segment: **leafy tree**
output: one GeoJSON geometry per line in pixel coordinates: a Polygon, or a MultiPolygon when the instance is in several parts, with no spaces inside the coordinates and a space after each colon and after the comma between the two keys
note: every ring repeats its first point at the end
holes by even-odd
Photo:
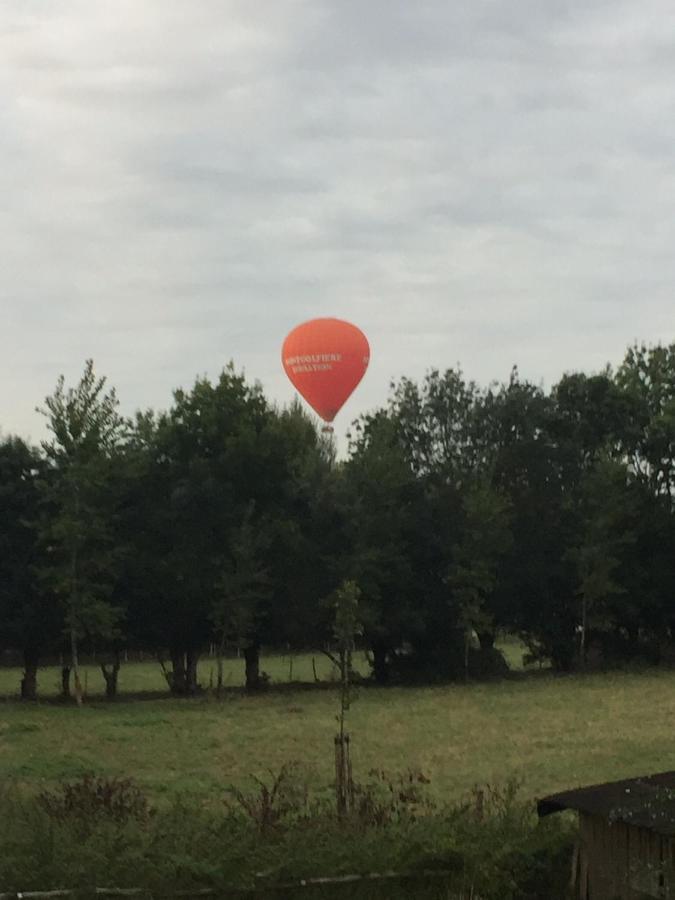
{"type": "Polygon", "coordinates": [[[469,650],[472,633],[490,636],[489,646],[482,646],[483,650],[493,650],[494,620],[489,608],[489,601],[496,587],[501,561],[511,542],[508,501],[489,484],[479,481],[466,490],[462,499],[463,515],[461,537],[452,550],[450,568],[447,581],[452,593],[452,602],[458,606],[458,621],[465,633],[465,650],[464,663],[465,679],[469,679],[469,650]]]}
{"type": "MultiPolygon", "coordinates": [[[[251,502],[245,511],[241,524],[233,529],[228,542],[229,558],[225,561],[211,611],[211,616],[218,646],[218,665],[217,688],[220,693],[223,685],[222,658],[227,647],[235,647],[245,651],[255,645],[259,629],[258,619],[263,605],[269,598],[271,590],[268,570],[265,566],[264,555],[269,543],[269,539],[260,524],[254,525],[255,503],[251,502]]],[[[260,688],[260,675],[256,657],[251,668],[252,656],[250,650],[246,658],[246,681],[248,688],[254,690],[260,688]]]]}
{"type": "Polygon", "coordinates": [[[349,546],[345,560],[345,570],[352,574],[362,590],[361,613],[367,644],[372,653],[374,677],[379,684],[387,683],[397,652],[407,640],[415,643],[415,635],[425,631],[422,594],[424,590],[419,552],[430,536],[424,525],[429,525],[422,481],[412,470],[396,421],[383,410],[358,422],[352,441],[350,457],[343,470],[343,493],[349,517],[349,546]]]}
{"type": "Polygon", "coordinates": [[[323,647],[329,639],[330,629],[325,612],[319,601],[333,591],[344,577],[345,548],[348,544],[348,515],[341,486],[341,465],[336,463],[333,444],[317,431],[316,425],[296,403],[285,409],[274,410],[269,422],[267,437],[274,449],[268,464],[269,488],[264,502],[260,499],[257,508],[266,537],[265,566],[269,575],[269,597],[260,604],[257,618],[257,643],[252,646],[251,653],[261,645],[296,650],[323,647]]]}
{"type": "Polygon", "coordinates": [[[66,388],[63,375],[59,379],[54,393],[46,398],[43,410],[52,438],[42,443],[48,465],[41,538],[44,550],[43,575],[46,582],[61,600],[66,631],[69,639],[77,705],[82,704],[83,692],[79,669],[79,643],[85,637],[111,637],[119,623],[119,611],[111,604],[110,599],[116,576],[117,547],[109,499],[116,455],[125,438],[126,424],[118,412],[118,401],[114,389],[105,392],[106,379],[95,376],[92,360],[88,360],[79,383],[73,388],[66,388]]]}
{"type": "Polygon", "coordinates": [[[626,468],[609,460],[598,461],[584,477],[581,488],[580,542],[568,551],[576,567],[578,582],[577,593],[580,599],[579,654],[582,665],[586,665],[589,632],[607,632],[615,626],[609,601],[626,593],[619,579],[623,546],[635,539],[626,528],[626,468]]]}
{"type": "Polygon", "coordinates": [[[654,493],[672,496],[675,485],[675,345],[650,347],[635,344],[627,352],[625,358],[616,375],[616,383],[624,392],[631,406],[632,414],[628,422],[628,432],[624,447],[634,473],[648,483],[654,493]]]}
{"type": "Polygon", "coordinates": [[[359,616],[375,679],[459,677],[489,657],[498,662],[494,644],[499,631],[519,632],[533,651],[564,670],[585,657],[589,640],[615,659],[639,652],[658,660],[671,650],[675,623],[670,597],[675,579],[675,347],[635,346],[616,372],[566,374],[548,394],[513,371],[505,383],[479,388],[457,369],[430,372],[419,384],[405,377],[392,386],[389,404],[358,421],[343,462],[298,405],[279,410],[230,365],[214,383],[199,378],[189,391],[176,391],[168,412],[139,414],[131,430],[119,415],[116,398],[87,362],[81,382],[68,390],[62,377],[43,408],[52,434],[41,455],[14,438],[0,443],[0,510],[7,525],[0,537],[0,641],[25,653],[24,695],[34,697],[38,659],[67,637],[80,702],[79,648],[90,646],[109,654],[102,666],[110,697],[115,693],[122,641],[172,659],[166,674],[174,693],[196,692],[198,658],[209,644],[243,650],[249,688],[260,686],[260,647],[327,647],[334,639],[332,618],[318,601],[352,580],[360,586],[359,616]],[[476,633],[484,659],[468,651],[476,633]]]}
{"type": "Polygon", "coordinates": [[[481,431],[486,435],[486,455],[491,473],[491,484],[508,503],[512,541],[500,568],[499,581],[489,599],[489,608],[495,627],[520,633],[534,654],[548,657],[556,667],[566,669],[573,665],[575,616],[573,567],[564,555],[573,531],[573,523],[564,506],[565,485],[561,473],[559,449],[552,433],[554,410],[551,398],[539,387],[521,379],[515,368],[507,383],[486,392],[478,413],[481,431]]]}
{"type": "Polygon", "coordinates": [[[461,370],[448,369],[443,374],[436,370],[430,371],[420,386],[406,377],[393,386],[389,404],[389,413],[396,421],[413,470],[419,475],[441,472],[457,481],[465,473],[476,469],[481,463],[480,442],[481,432],[477,425],[475,413],[480,392],[475,383],[466,381],[461,370]]]}
{"type": "Polygon", "coordinates": [[[32,701],[37,698],[37,674],[40,658],[56,641],[61,625],[60,613],[53,597],[40,581],[37,574],[41,558],[37,529],[41,501],[40,479],[44,477],[44,464],[38,452],[20,439],[10,437],[0,442],[0,520],[3,524],[0,534],[0,644],[22,650],[24,662],[24,673],[21,685],[21,697],[32,701]]]}
{"type": "Polygon", "coordinates": [[[554,386],[551,396],[551,416],[549,434],[557,449],[560,474],[567,492],[578,484],[583,475],[601,458],[621,460],[625,451],[625,443],[637,408],[635,403],[613,378],[610,369],[600,374],[591,376],[580,373],[567,374],[554,386]]]}
{"type": "MultiPolygon", "coordinates": [[[[291,560],[301,570],[303,535],[311,534],[309,521],[302,528],[297,524],[307,512],[308,490],[304,483],[316,445],[316,433],[294,414],[272,410],[258,385],[251,385],[229,365],[214,385],[204,378],[197,381],[191,391],[175,391],[173,407],[164,415],[141,417],[137,422],[135,442],[144,461],[144,497],[145,523],[140,530],[139,561],[135,568],[134,630],[150,644],[169,651],[172,667],[168,674],[171,688],[177,694],[197,691],[197,658],[215,633],[218,644],[234,640],[245,652],[248,688],[260,686],[259,657],[261,642],[276,623],[285,620],[276,607],[289,596],[282,575],[291,560]]],[[[274,633],[277,640],[283,636],[283,628],[274,633]]]]}
{"type": "Polygon", "coordinates": [[[204,379],[198,380],[191,391],[176,390],[172,409],[155,417],[148,413],[137,420],[135,442],[142,454],[145,471],[143,479],[143,523],[139,536],[139,553],[134,574],[134,628],[144,641],[159,649],[167,648],[172,668],[167,674],[172,692],[182,694],[197,691],[197,662],[209,639],[212,626],[210,616],[221,580],[221,561],[226,551],[223,547],[250,499],[251,474],[247,457],[266,419],[266,404],[259,389],[250,387],[231,367],[224,371],[215,385],[204,379]]]}

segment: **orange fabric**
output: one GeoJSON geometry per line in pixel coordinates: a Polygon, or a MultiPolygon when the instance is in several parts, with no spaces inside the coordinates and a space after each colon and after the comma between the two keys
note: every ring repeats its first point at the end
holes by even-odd
{"type": "Polygon", "coordinates": [[[282,350],[282,362],[287,375],[297,390],[324,421],[332,422],[365,374],[370,359],[370,348],[365,335],[355,326],[342,320],[331,318],[322,318],[309,321],[295,328],[285,339],[282,350]]]}

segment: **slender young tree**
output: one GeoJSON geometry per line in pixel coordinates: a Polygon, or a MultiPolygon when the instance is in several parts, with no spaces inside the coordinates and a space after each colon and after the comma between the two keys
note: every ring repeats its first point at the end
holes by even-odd
{"type": "Polygon", "coordinates": [[[364,634],[359,612],[359,603],[361,592],[356,582],[348,580],[344,582],[326,602],[333,611],[333,619],[332,632],[340,679],[340,708],[338,718],[339,731],[335,738],[336,796],[338,815],[343,815],[348,811],[353,795],[353,785],[350,755],[350,736],[346,731],[346,717],[353,700],[353,655],[355,650],[357,637],[364,634]]]}
{"type": "Polygon", "coordinates": [[[118,411],[118,401],[114,389],[106,392],[106,379],[95,374],[92,360],[87,360],[82,378],[75,387],[66,388],[64,376],[59,377],[54,393],[46,398],[44,407],[38,410],[46,417],[51,439],[42,443],[49,467],[45,500],[46,510],[42,524],[42,544],[45,549],[44,576],[62,602],[77,703],[82,705],[83,689],[80,674],[79,643],[86,636],[112,637],[120,616],[110,600],[116,573],[117,550],[113,511],[110,502],[115,457],[125,437],[126,424],[118,411]]]}

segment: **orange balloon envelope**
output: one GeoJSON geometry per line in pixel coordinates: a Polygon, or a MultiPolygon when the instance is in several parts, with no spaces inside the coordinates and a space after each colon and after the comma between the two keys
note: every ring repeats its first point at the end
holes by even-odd
{"type": "Polygon", "coordinates": [[[282,362],[287,375],[297,390],[324,421],[331,423],[365,374],[370,359],[370,348],[365,335],[353,324],[334,318],[319,318],[307,322],[295,328],[285,339],[282,350],[282,362]]]}

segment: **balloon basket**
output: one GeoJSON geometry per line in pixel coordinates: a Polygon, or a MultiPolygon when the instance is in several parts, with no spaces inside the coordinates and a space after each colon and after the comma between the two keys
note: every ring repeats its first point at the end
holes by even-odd
{"type": "Polygon", "coordinates": [[[335,431],[332,425],[324,425],[321,429],[322,433],[331,434],[335,431]]]}

